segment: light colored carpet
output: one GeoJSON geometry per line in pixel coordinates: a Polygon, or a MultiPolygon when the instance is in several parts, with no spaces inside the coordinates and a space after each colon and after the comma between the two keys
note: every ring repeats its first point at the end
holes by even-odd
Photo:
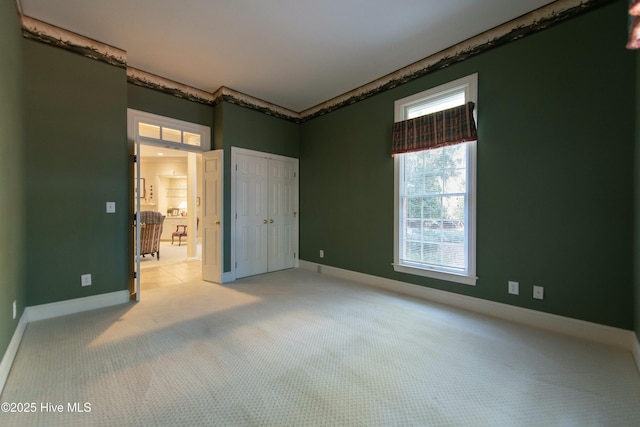
{"type": "Polygon", "coordinates": [[[225,286],[196,281],[144,291],[139,302],[29,324],[0,401],[5,402],[36,402],[39,411],[31,414],[0,414],[0,425],[85,426],[205,425],[216,426],[414,425],[419,426],[539,426],[640,425],[640,377],[628,352],[461,311],[300,270],[289,270],[244,279],[225,286]],[[67,413],[68,402],[90,403],[90,413],[67,413]],[[64,405],[65,413],[45,413],[39,408],[44,401],[64,405]]]}

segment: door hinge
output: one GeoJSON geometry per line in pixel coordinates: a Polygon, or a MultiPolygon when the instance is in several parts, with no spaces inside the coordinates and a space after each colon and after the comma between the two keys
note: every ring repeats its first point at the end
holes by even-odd
{"type": "Polygon", "coordinates": [[[137,272],[134,271],[133,274],[133,278],[136,279],[137,279],[137,272]]]}
{"type": "Polygon", "coordinates": [[[294,259],[296,259],[296,255],[297,255],[294,251],[294,259]]]}
{"type": "Polygon", "coordinates": [[[137,155],[133,155],[132,158],[133,163],[137,163],[137,155]]]}
{"type": "Polygon", "coordinates": [[[235,262],[235,268],[237,268],[237,262],[235,262]]]}
{"type": "Polygon", "coordinates": [[[236,172],[238,170],[238,166],[236,163],[235,168],[236,172]]]}
{"type": "Polygon", "coordinates": [[[297,212],[294,212],[293,214],[294,218],[297,217],[297,212]]]}

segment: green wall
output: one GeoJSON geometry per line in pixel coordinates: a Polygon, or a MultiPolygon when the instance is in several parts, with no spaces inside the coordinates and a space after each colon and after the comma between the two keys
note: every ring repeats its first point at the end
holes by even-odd
{"type": "Polygon", "coordinates": [[[155,114],[198,124],[206,126],[213,127],[212,107],[187,100],[154,90],[129,83],[127,85],[127,107],[130,108],[155,114]]]}
{"type": "Polygon", "coordinates": [[[226,149],[232,146],[296,158],[299,158],[299,126],[292,122],[233,104],[225,102],[223,106],[223,125],[224,147],[226,149]]]}
{"type": "Polygon", "coordinates": [[[626,39],[626,1],[617,2],[507,45],[492,50],[356,104],[304,123],[301,127],[300,159],[301,181],[301,258],[309,261],[617,327],[633,330],[633,232],[633,213],[635,77],[635,55],[624,48],[626,39]],[[473,287],[393,272],[393,162],[390,151],[393,101],[475,72],[479,75],[478,121],[477,286],[473,287]],[[507,280],[520,281],[520,296],[507,295],[507,280]],[[545,287],[545,300],[539,301],[531,298],[533,284],[545,287]],[[318,258],[320,248],[325,250],[325,259],[318,258]]]}
{"type": "Polygon", "coordinates": [[[2,52],[3,64],[0,68],[0,204],[3,208],[2,219],[0,226],[0,357],[4,355],[26,304],[25,257],[24,234],[25,221],[23,176],[24,172],[23,161],[24,138],[23,131],[23,110],[22,106],[23,80],[22,34],[14,0],[0,0],[0,52],[2,52]],[[17,305],[17,319],[13,319],[12,306],[14,300],[17,305]]]}
{"type": "Polygon", "coordinates": [[[26,120],[26,167],[27,273],[27,305],[31,306],[127,289],[128,269],[127,241],[130,230],[128,215],[128,158],[126,132],[126,71],[58,48],[24,39],[26,91],[24,97],[26,120]],[[81,287],[80,275],[92,273],[93,286],[81,287]],[[104,208],[107,201],[116,202],[116,214],[107,214],[104,208]]]}

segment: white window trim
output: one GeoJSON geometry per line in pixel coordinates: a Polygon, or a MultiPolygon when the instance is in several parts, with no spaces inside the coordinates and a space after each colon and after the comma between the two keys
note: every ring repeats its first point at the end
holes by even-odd
{"type": "MultiPolygon", "coordinates": [[[[468,220],[469,231],[466,243],[468,250],[468,266],[466,274],[462,274],[429,269],[421,267],[414,267],[406,263],[402,264],[399,259],[400,253],[400,190],[399,192],[401,161],[400,156],[395,156],[394,161],[394,260],[393,264],[394,270],[398,272],[426,277],[474,286],[476,285],[476,239],[477,159],[477,141],[467,142],[468,150],[468,156],[467,183],[469,187],[467,202],[468,206],[468,220]]],[[[474,115],[477,121],[477,73],[396,101],[394,105],[394,116],[396,122],[405,120],[407,109],[411,106],[447,92],[455,91],[464,88],[466,101],[473,101],[476,105],[474,115]]]]}
{"type": "Polygon", "coordinates": [[[152,145],[172,149],[194,152],[199,152],[210,151],[211,147],[211,132],[210,127],[180,120],[132,109],[128,109],[128,139],[135,142],[139,137],[139,140],[146,145],[152,145]],[[179,130],[181,131],[200,135],[201,139],[201,146],[173,142],[161,139],[140,136],[138,132],[138,127],[139,123],[147,124],[179,130]]]}

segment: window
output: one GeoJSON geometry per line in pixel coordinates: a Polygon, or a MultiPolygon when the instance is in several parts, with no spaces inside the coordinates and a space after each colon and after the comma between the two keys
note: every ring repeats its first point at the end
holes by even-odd
{"type": "MultiPolygon", "coordinates": [[[[395,155],[394,271],[435,278],[460,283],[475,285],[475,260],[476,140],[443,147],[395,155]]],[[[459,106],[471,101],[477,104],[477,74],[469,76],[395,102],[395,122],[401,121],[459,106]]]]}
{"type": "Polygon", "coordinates": [[[133,141],[139,140],[147,145],[151,145],[174,149],[196,152],[207,151],[210,149],[210,128],[205,126],[165,117],[132,109],[128,109],[128,119],[129,127],[128,132],[129,138],[133,141]]]}

